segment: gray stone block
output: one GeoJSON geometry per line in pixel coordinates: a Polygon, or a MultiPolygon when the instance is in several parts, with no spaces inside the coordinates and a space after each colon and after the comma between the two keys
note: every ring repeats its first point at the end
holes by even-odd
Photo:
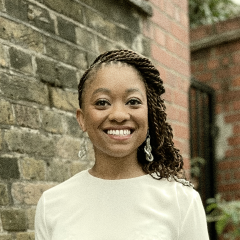
{"type": "Polygon", "coordinates": [[[80,69],[86,69],[87,65],[87,61],[86,52],[82,51],[67,44],[50,38],[46,38],[46,54],[50,57],[76,67],[80,69]]]}
{"type": "Polygon", "coordinates": [[[17,125],[18,125],[35,129],[38,129],[40,126],[40,122],[39,111],[38,109],[25,106],[21,105],[14,105],[15,114],[16,120],[17,125]]]}
{"type": "Polygon", "coordinates": [[[28,229],[33,230],[34,230],[35,226],[34,227],[35,223],[35,215],[36,209],[34,208],[31,208],[27,209],[28,226],[28,229]]]}
{"type": "Polygon", "coordinates": [[[55,30],[54,21],[51,17],[49,13],[46,9],[41,8],[38,6],[31,4],[29,4],[28,7],[28,12],[27,14],[28,22],[33,25],[41,29],[51,33],[55,33],[55,30]]]}
{"type": "Polygon", "coordinates": [[[50,61],[42,58],[38,58],[37,56],[36,60],[37,68],[36,74],[37,73],[41,81],[46,82],[47,82],[51,85],[55,86],[59,86],[60,85],[57,80],[56,62],[50,61]]]}
{"type": "Polygon", "coordinates": [[[67,125],[67,130],[66,134],[71,136],[74,137],[78,138],[82,137],[82,131],[77,121],[76,117],[65,116],[65,122],[64,120],[66,127],[67,125]]]}
{"type": "Polygon", "coordinates": [[[77,84],[76,70],[72,69],[49,60],[40,58],[36,58],[37,69],[36,73],[38,74],[39,78],[41,81],[49,83],[51,86],[55,87],[72,88],[76,90],[78,82],[77,84]]]}
{"type": "Polygon", "coordinates": [[[47,180],[49,181],[58,182],[62,182],[70,178],[70,175],[69,164],[68,164],[64,162],[53,161],[49,161],[47,167],[47,180]]]}
{"type": "Polygon", "coordinates": [[[12,235],[0,235],[0,240],[12,240],[12,235]]]}
{"type": "Polygon", "coordinates": [[[2,73],[0,73],[0,86],[1,92],[0,94],[8,98],[16,100],[22,100],[34,102],[39,103],[45,105],[49,105],[49,95],[47,86],[40,82],[26,79],[27,78],[16,76],[10,76],[6,74],[2,73]],[[11,88],[8,86],[11,85],[11,88]]]}
{"type": "Polygon", "coordinates": [[[15,48],[11,47],[9,50],[10,60],[11,67],[23,72],[29,73],[33,73],[32,62],[31,57],[32,56],[28,54],[15,48]]]}
{"type": "Polygon", "coordinates": [[[35,239],[35,235],[34,232],[18,232],[20,233],[16,233],[16,240],[34,240],[35,239]]]}
{"type": "Polygon", "coordinates": [[[45,5],[55,11],[62,14],[67,16],[81,23],[83,23],[83,17],[84,7],[80,4],[74,1],[68,0],[57,0],[59,1],[53,0],[42,0],[45,5]]]}
{"type": "MultiPolygon", "coordinates": [[[[4,0],[0,0],[0,11],[4,11],[3,2],[2,1],[4,0]]],[[[1,237],[0,239],[1,240],[1,237]]]]}
{"type": "Polygon", "coordinates": [[[1,213],[1,214],[3,229],[9,231],[23,231],[27,230],[27,220],[26,215],[24,210],[10,209],[6,210],[2,210],[1,213]]]}
{"type": "Polygon", "coordinates": [[[19,45],[23,47],[24,48],[30,49],[37,52],[42,53],[44,50],[44,42],[43,44],[44,39],[42,35],[38,32],[29,27],[26,26],[22,24],[11,21],[11,20],[0,17],[0,38],[1,38],[17,45],[19,45]]]}
{"type": "Polygon", "coordinates": [[[62,159],[73,161],[75,161],[79,160],[78,154],[80,147],[80,142],[83,141],[84,141],[84,139],[68,137],[69,136],[62,136],[62,137],[57,139],[55,143],[56,145],[56,156],[62,159]]]}
{"type": "Polygon", "coordinates": [[[67,111],[73,112],[75,113],[77,109],[78,107],[79,109],[78,102],[78,95],[76,92],[66,91],[63,90],[58,88],[51,88],[51,95],[52,103],[53,107],[67,111]]]}
{"type": "Polygon", "coordinates": [[[1,151],[3,147],[2,146],[3,139],[2,134],[2,130],[0,130],[0,149],[1,151]]]}
{"type": "Polygon", "coordinates": [[[4,68],[8,67],[8,60],[6,52],[3,45],[1,43],[0,46],[0,67],[4,67],[4,68]]]}
{"type": "Polygon", "coordinates": [[[9,130],[5,132],[4,139],[9,151],[19,152],[22,153],[26,153],[32,156],[43,157],[53,157],[55,154],[55,142],[53,138],[42,135],[39,132],[38,134],[26,130],[24,131],[13,129],[14,130],[9,130]]]}
{"type": "Polygon", "coordinates": [[[116,49],[116,44],[106,40],[106,39],[99,37],[97,37],[97,48],[99,53],[103,53],[107,51],[114,50],[116,49]]]}
{"type": "Polygon", "coordinates": [[[14,122],[14,118],[11,104],[7,101],[3,99],[0,99],[0,124],[13,124],[14,122]]]}
{"type": "Polygon", "coordinates": [[[18,166],[18,160],[15,158],[10,158],[4,157],[6,158],[0,158],[0,179],[19,179],[20,175],[19,169],[18,166]]]}
{"type": "Polygon", "coordinates": [[[76,70],[68,68],[64,66],[60,65],[58,65],[57,68],[57,77],[60,84],[60,86],[64,87],[65,88],[71,88],[75,90],[79,89],[78,88],[78,82],[76,74],[76,70]]]}
{"type": "Polygon", "coordinates": [[[47,131],[53,133],[63,134],[64,130],[63,129],[63,123],[62,118],[63,120],[63,114],[61,114],[51,111],[42,111],[41,115],[42,121],[42,128],[47,131]]]}
{"type": "MultiPolygon", "coordinates": [[[[32,183],[28,182],[24,181],[26,182],[14,182],[12,185],[11,191],[14,204],[24,204],[25,206],[28,205],[35,205],[39,202],[38,201],[43,193],[45,191],[56,185],[57,184],[43,183],[32,183]]],[[[26,215],[28,214],[26,211],[26,215]]]]}
{"type": "MultiPolygon", "coordinates": [[[[97,13],[106,16],[107,20],[112,20],[118,23],[122,24],[138,33],[140,32],[140,24],[139,26],[140,19],[140,15],[136,14],[136,6],[138,7],[140,4],[136,5],[135,3],[134,6],[131,1],[122,1],[102,0],[95,1],[91,0],[83,0],[80,2],[83,2],[88,5],[95,9],[95,10],[100,13],[97,13]]],[[[87,13],[86,18],[90,17],[92,16],[87,13]]],[[[146,1],[142,1],[140,2],[144,2],[146,1]]]]}
{"type": "Polygon", "coordinates": [[[0,206],[4,206],[9,204],[9,198],[7,188],[8,187],[4,184],[0,184],[0,206]]]}
{"type": "Polygon", "coordinates": [[[85,14],[86,18],[86,22],[87,26],[97,31],[97,32],[110,38],[113,38],[116,32],[116,25],[108,20],[106,16],[103,16],[96,12],[90,9],[86,9],[85,14]]]}
{"type": "Polygon", "coordinates": [[[60,17],[57,18],[58,24],[58,30],[60,37],[64,38],[65,39],[75,43],[76,41],[76,35],[75,30],[76,26],[72,23],[60,17]]]}
{"type": "Polygon", "coordinates": [[[83,28],[78,27],[77,29],[76,27],[76,40],[77,44],[89,50],[94,51],[96,48],[96,38],[94,34],[90,32],[83,28]]]}
{"type": "Polygon", "coordinates": [[[20,160],[20,167],[21,177],[26,180],[37,180],[41,181],[45,180],[45,174],[46,176],[45,167],[45,162],[42,160],[36,160],[33,158],[25,158],[20,160]]]}
{"type": "Polygon", "coordinates": [[[5,0],[5,5],[7,13],[12,16],[18,19],[20,19],[24,21],[25,21],[29,20],[27,19],[28,5],[26,1],[20,0],[7,0],[6,2],[5,0]]]}

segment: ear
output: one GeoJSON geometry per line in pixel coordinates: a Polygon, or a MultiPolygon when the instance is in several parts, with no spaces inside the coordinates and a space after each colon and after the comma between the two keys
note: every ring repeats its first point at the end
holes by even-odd
{"type": "Polygon", "coordinates": [[[76,115],[77,119],[77,120],[83,132],[84,131],[85,133],[86,130],[84,118],[84,115],[82,109],[77,109],[76,115]]]}

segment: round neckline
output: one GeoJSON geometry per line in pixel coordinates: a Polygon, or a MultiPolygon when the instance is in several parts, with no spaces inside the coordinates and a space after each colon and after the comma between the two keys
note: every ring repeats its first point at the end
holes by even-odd
{"type": "Polygon", "coordinates": [[[88,171],[91,169],[87,169],[86,172],[89,177],[90,178],[98,181],[107,182],[118,182],[133,181],[143,179],[150,176],[148,175],[150,174],[147,174],[135,177],[130,178],[116,179],[105,179],[94,176],[88,171]]]}

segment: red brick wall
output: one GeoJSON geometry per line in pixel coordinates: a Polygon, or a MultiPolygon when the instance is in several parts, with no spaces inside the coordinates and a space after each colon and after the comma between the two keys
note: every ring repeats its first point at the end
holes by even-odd
{"type": "Polygon", "coordinates": [[[219,129],[218,135],[216,141],[217,175],[217,191],[221,193],[227,199],[240,199],[240,111],[240,36],[239,32],[240,28],[240,17],[211,26],[203,26],[191,31],[191,42],[192,46],[191,59],[191,68],[192,74],[196,79],[205,83],[213,87],[216,91],[216,123],[219,129]]]}
{"type": "Polygon", "coordinates": [[[190,74],[189,34],[188,11],[188,1],[186,0],[179,1],[175,0],[170,1],[168,0],[149,0],[153,8],[153,17],[146,22],[144,22],[143,31],[147,37],[151,40],[151,48],[152,58],[160,73],[165,85],[166,92],[163,96],[167,107],[168,121],[172,125],[174,133],[174,142],[177,148],[179,148],[184,159],[185,167],[187,170],[189,167],[189,130],[188,107],[188,94],[190,74]]]}

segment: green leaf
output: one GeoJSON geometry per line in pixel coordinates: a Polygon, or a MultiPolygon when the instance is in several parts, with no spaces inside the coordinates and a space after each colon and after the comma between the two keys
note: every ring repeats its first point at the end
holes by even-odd
{"type": "Polygon", "coordinates": [[[225,214],[220,220],[216,222],[215,227],[218,235],[222,234],[222,233],[225,228],[227,224],[229,219],[229,215],[225,214]]]}
{"type": "Polygon", "coordinates": [[[209,205],[206,207],[206,212],[208,213],[212,211],[213,209],[217,208],[217,204],[215,203],[213,203],[209,205]]]}

